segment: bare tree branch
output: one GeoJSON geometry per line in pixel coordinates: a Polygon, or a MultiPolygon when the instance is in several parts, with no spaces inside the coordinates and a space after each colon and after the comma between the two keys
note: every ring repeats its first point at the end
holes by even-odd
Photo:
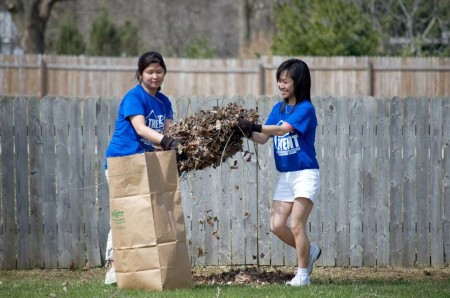
{"type": "Polygon", "coordinates": [[[5,5],[10,13],[20,35],[20,40],[21,46],[25,53],[45,53],[45,32],[47,23],[53,7],[57,2],[70,1],[76,1],[74,0],[6,0],[5,5]]]}

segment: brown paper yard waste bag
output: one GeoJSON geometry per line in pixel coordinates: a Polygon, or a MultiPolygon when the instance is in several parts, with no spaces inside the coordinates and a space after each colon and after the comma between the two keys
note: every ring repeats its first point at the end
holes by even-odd
{"type": "Polygon", "coordinates": [[[156,290],[161,291],[170,289],[189,288],[193,287],[191,267],[186,240],[185,225],[181,202],[181,198],[175,151],[151,152],[123,157],[108,158],[108,169],[110,193],[110,204],[112,237],[117,283],[119,288],[156,290]]]}

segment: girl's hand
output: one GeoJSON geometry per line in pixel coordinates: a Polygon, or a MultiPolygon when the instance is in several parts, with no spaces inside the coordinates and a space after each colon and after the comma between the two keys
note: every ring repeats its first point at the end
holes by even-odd
{"type": "Polygon", "coordinates": [[[238,127],[247,137],[251,135],[253,132],[257,132],[260,133],[262,129],[262,125],[252,122],[243,118],[240,118],[239,120],[238,127]]]}

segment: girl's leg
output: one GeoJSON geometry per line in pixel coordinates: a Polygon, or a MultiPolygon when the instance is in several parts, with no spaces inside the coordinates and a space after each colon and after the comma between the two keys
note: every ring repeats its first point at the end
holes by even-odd
{"type": "MultiPolygon", "coordinates": [[[[113,248],[112,239],[112,233],[111,228],[110,228],[107,239],[106,248],[105,258],[106,262],[106,266],[108,266],[108,270],[105,277],[105,284],[112,284],[116,283],[115,269],[114,264],[113,248]]],[[[109,187],[109,181],[108,170],[105,170],[105,176],[109,187]]]]}
{"type": "MultiPolygon", "coordinates": [[[[105,258],[106,264],[109,268],[114,268],[114,259],[113,255],[112,238],[112,233],[111,228],[110,228],[107,239],[106,248],[105,258]]],[[[105,172],[105,176],[106,180],[109,188],[109,178],[108,171],[106,168],[105,172]]]]}
{"type": "Polygon", "coordinates": [[[114,261],[112,243],[112,233],[110,228],[108,235],[106,247],[106,255],[105,253],[106,266],[108,266],[110,268],[114,267],[114,261]]]}
{"type": "Polygon", "coordinates": [[[115,271],[113,254],[112,241],[112,234],[110,229],[108,236],[106,251],[105,260],[106,258],[106,265],[109,268],[105,276],[105,284],[109,284],[108,285],[117,283],[116,282],[116,278],[115,271]]]}
{"type": "Polygon", "coordinates": [[[271,214],[270,219],[270,228],[272,233],[273,233],[281,240],[296,249],[296,244],[294,236],[291,230],[287,226],[287,222],[288,218],[291,214],[293,203],[289,202],[274,200],[272,204],[271,214]]]}
{"type": "Polygon", "coordinates": [[[295,241],[295,246],[297,254],[298,264],[298,268],[307,268],[309,259],[310,251],[310,243],[306,233],[306,226],[308,218],[314,205],[312,201],[307,198],[296,198],[293,204],[291,216],[291,233],[295,241]]]}

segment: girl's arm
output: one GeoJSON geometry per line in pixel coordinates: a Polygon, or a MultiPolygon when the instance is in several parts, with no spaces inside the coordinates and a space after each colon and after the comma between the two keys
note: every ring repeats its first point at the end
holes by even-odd
{"type": "Polygon", "coordinates": [[[280,136],[284,135],[288,133],[293,130],[293,128],[290,124],[285,122],[281,126],[275,125],[262,125],[261,128],[261,133],[255,132],[252,134],[251,139],[255,142],[261,144],[265,144],[271,136],[275,135],[280,136]]]}
{"type": "Polygon", "coordinates": [[[160,144],[162,139],[165,136],[161,134],[145,125],[145,119],[143,115],[137,115],[129,117],[132,124],[138,135],[156,144],[160,144]]]}
{"type": "Polygon", "coordinates": [[[173,125],[173,120],[171,119],[166,119],[165,123],[164,132],[165,133],[167,133],[172,125],[173,125]]]}
{"type": "Polygon", "coordinates": [[[282,136],[288,133],[294,129],[289,123],[285,122],[283,124],[279,126],[277,125],[262,125],[261,132],[271,136],[277,135],[278,136],[282,136]]]}

